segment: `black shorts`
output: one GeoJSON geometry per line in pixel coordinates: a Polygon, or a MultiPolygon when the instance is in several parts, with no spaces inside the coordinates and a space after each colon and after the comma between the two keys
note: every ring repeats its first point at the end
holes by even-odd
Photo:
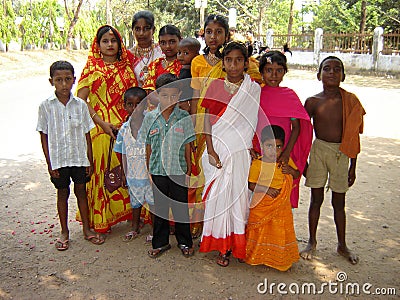
{"type": "Polygon", "coordinates": [[[51,182],[53,183],[56,189],[64,189],[69,187],[71,181],[70,180],[72,177],[72,181],[76,184],[84,184],[90,181],[90,177],[86,177],[86,167],[64,167],[59,169],[58,169],[60,176],[61,177],[57,178],[50,177],[51,182]]]}

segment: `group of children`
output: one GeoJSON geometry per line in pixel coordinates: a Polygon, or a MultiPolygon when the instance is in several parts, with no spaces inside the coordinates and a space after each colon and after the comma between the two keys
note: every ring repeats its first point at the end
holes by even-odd
{"type": "MultiPolygon", "coordinates": [[[[200,97],[200,91],[181,80],[193,76],[192,60],[199,54],[200,44],[195,38],[181,39],[180,30],[171,24],[160,28],[159,42],[164,55],[149,65],[149,74],[142,87],[132,87],[125,91],[123,99],[128,118],[119,130],[114,150],[122,154],[123,178],[128,187],[133,214],[132,228],[124,238],[130,241],[140,235],[140,216],[142,205],[147,202],[152,217],[153,235],[146,238],[153,243],[148,253],[149,257],[156,258],[172,247],[169,242],[171,211],[173,216],[177,246],[185,257],[193,256],[194,251],[188,206],[188,184],[192,172],[193,154],[199,146],[192,113],[194,104],[205,112],[201,119],[204,126],[205,150],[201,158],[205,181],[202,197],[205,203],[204,224],[199,252],[218,251],[217,265],[228,267],[231,254],[240,260],[253,265],[263,264],[284,271],[300,258],[294,228],[291,200],[294,179],[298,181],[303,172],[307,186],[311,187],[311,201],[309,215],[310,240],[307,247],[300,255],[308,260],[316,247],[316,231],[328,173],[338,237],[338,253],[349,259],[352,264],[357,263],[358,257],[348,249],[345,240],[345,192],[354,183],[356,161],[360,148],[359,135],[362,131],[364,110],[356,97],[339,87],[345,76],[343,63],[336,57],[327,57],[320,64],[318,79],[322,81],[323,91],[305,101],[304,110],[313,121],[315,137],[308,164],[296,165],[295,145],[301,138],[300,128],[307,130],[294,114],[285,116],[289,123],[290,131],[270,122],[257,134],[262,98],[269,94],[245,72],[251,67],[247,47],[237,42],[226,43],[226,28],[215,16],[215,22],[207,22],[204,31],[214,37],[207,41],[206,60],[215,66],[221,60],[221,70],[227,75],[214,79],[200,97]],[[258,141],[260,150],[252,151],[254,140],[258,141]]],[[[57,204],[62,233],[55,246],[59,250],[68,250],[67,202],[71,177],[82,220],[84,237],[99,244],[105,241],[89,228],[85,184],[93,170],[90,131],[94,126],[85,102],[70,93],[75,80],[73,66],[66,61],[57,61],[50,67],[50,82],[55,88],[55,94],[40,105],[37,129],[40,133],[43,149],[51,179],[57,190],[57,204]]],[[[275,60],[273,53],[267,53],[259,69],[266,87],[278,87],[287,71],[286,60],[275,60]]]]}

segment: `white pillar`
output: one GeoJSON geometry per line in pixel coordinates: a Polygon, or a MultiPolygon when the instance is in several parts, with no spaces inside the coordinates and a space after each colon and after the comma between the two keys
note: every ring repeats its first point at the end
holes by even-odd
{"type": "Polygon", "coordinates": [[[383,50],[384,43],[383,34],[384,31],[382,27],[378,27],[374,29],[373,44],[372,54],[373,60],[373,64],[374,70],[377,70],[378,68],[379,55],[383,50]]]}
{"type": "Polygon", "coordinates": [[[320,53],[323,46],[323,30],[322,28],[318,28],[315,30],[314,43],[314,49],[313,60],[314,64],[318,66],[320,61],[320,53]]]}
{"type": "Polygon", "coordinates": [[[271,50],[273,47],[273,33],[274,33],[273,29],[268,29],[266,32],[266,46],[270,48],[271,50]]]}

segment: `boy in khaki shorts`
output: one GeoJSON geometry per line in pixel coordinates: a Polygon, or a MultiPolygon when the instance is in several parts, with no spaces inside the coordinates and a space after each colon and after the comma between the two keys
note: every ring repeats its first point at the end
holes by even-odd
{"type": "Polygon", "coordinates": [[[328,186],[332,191],[332,203],[338,240],[337,252],[346,258],[353,264],[358,264],[358,256],[347,247],[345,239],[346,220],[345,211],[345,196],[348,189],[354,184],[356,176],[356,166],[357,156],[360,151],[360,140],[359,135],[363,130],[363,116],[365,112],[357,97],[341,88],[339,83],[345,80],[344,66],[339,58],[330,55],[321,62],[317,76],[318,80],[322,81],[324,91],[307,99],[305,103],[305,108],[313,122],[316,138],[311,149],[309,163],[304,172],[306,179],[305,185],[311,188],[311,199],[309,211],[309,239],[307,247],[299,254],[305,259],[311,259],[317,243],[316,234],[320,213],[320,208],[324,199],[324,187],[328,179],[328,186]]]}

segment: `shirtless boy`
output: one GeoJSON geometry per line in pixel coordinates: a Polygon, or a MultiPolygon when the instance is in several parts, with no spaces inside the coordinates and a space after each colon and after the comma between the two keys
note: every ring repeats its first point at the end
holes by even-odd
{"type": "Polygon", "coordinates": [[[316,137],[310,153],[310,161],[304,172],[306,179],[305,185],[311,188],[311,199],[309,211],[309,239],[307,247],[299,254],[305,259],[311,259],[313,253],[316,249],[317,241],[315,236],[320,215],[320,209],[324,199],[324,187],[329,175],[328,186],[332,191],[332,204],[334,211],[334,219],[336,227],[338,242],[337,252],[346,258],[353,264],[358,264],[358,256],[347,247],[345,237],[346,226],[345,205],[345,196],[348,189],[354,184],[356,176],[356,166],[357,156],[360,151],[360,142],[359,135],[363,130],[363,116],[365,112],[357,97],[341,88],[340,84],[345,78],[343,62],[337,57],[329,56],[321,62],[317,76],[318,80],[322,81],[323,91],[307,99],[305,103],[305,108],[313,122],[316,137]]]}

